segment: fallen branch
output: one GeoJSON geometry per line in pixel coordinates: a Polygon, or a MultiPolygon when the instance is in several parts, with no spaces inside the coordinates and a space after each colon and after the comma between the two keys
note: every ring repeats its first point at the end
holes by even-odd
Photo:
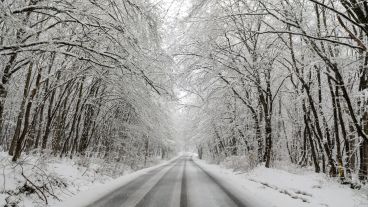
{"type": "Polygon", "coordinates": [[[39,197],[41,200],[45,201],[46,204],[48,204],[48,201],[46,196],[42,190],[30,180],[25,176],[23,171],[23,167],[21,166],[22,171],[21,174],[26,181],[30,183],[36,190],[35,192],[39,197]],[[42,199],[42,198],[37,191],[39,191],[42,195],[44,199],[42,199]]]}

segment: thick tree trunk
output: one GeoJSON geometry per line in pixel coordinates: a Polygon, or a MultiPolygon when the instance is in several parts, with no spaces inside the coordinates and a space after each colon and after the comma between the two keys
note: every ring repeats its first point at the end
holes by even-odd
{"type": "Polygon", "coordinates": [[[271,158],[272,146],[272,132],[271,121],[271,117],[266,117],[265,120],[265,133],[266,137],[265,142],[265,167],[268,168],[270,167],[271,158]]]}
{"type": "Polygon", "coordinates": [[[265,96],[261,96],[261,102],[263,106],[265,118],[265,157],[264,159],[265,163],[265,167],[268,168],[270,167],[272,152],[272,144],[273,146],[272,139],[272,122],[273,102],[272,104],[273,99],[272,98],[270,78],[270,73],[268,73],[267,82],[267,91],[265,96]]]}

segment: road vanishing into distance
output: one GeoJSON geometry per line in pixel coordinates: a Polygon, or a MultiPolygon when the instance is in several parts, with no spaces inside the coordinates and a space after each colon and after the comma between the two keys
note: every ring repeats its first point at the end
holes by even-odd
{"type": "Polygon", "coordinates": [[[234,195],[218,181],[207,172],[195,163],[190,156],[182,156],[177,159],[163,166],[153,170],[137,178],[90,205],[87,207],[241,207],[245,206],[238,197],[234,195]]]}

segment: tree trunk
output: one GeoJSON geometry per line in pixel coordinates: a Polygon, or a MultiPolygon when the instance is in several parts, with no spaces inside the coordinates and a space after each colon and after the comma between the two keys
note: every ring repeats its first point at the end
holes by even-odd
{"type": "MultiPolygon", "coordinates": [[[[51,93],[51,97],[50,97],[48,109],[46,118],[47,118],[46,124],[45,131],[42,137],[41,142],[41,147],[42,151],[46,148],[48,140],[48,137],[50,132],[50,128],[52,120],[52,111],[53,103],[56,91],[56,87],[51,93]]],[[[55,53],[52,53],[52,55],[50,63],[48,67],[48,75],[50,75],[54,62],[56,56],[55,53]]],[[[49,79],[48,78],[45,85],[47,92],[49,89],[49,79]]],[[[58,81],[60,75],[58,72],[56,80],[57,79],[58,81]]]]}
{"type": "Polygon", "coordinates": [[[75,134],[72,144],[70,154],[70,160],[73,156],[73,154],[76,150],[77,152],[78,147],[79,135],[80,128],[79,128],[82,116],[82,114],[84,107],[84,103],[83,103],[80,109],[80,110],[76,123],[76,127],[75,134]]]}
{"type": "Polygon", "coordinates": [[[338,115],[338,119],[340,124],[341,132],[344,141],[345,147],[345,154],[346,152],[345,164],[346,178],[347,176],[350,180],[351,178],[351,171],[350,160],[354,158],[352,158],[353,154],[351,150],[352,146],[352,145],[349,139],[348,138],[344,120],[343,118],[343,114],[341,105],[340,100],[339,88],[336,84],[335,89],[336,103],[336,107],[338,115]]]}
{"type": "Polygon", "coordinates": [[[145,148],[144,161],[144,165],[146,168],[147,164],[147,160],[149,155],[149,140],[147,136],[145,142],[145,148]]]}
{"type": "Polygon", "coordinates": [[[17,144],[21,131],[22,125],[23,120],[25,111],[25,106],[27,102],[28,93],[29,93],[30,82],[32,74],[33,67],[33,63],[32,61],[29,65],[28,71],[26,77],[26,81],[24,87],[23,93],[23,97],[20,108],[20,111],[17,118],[17,122],[16,127],[11,143],[9,150],[9,155],[14,155],[15,148],[17,144]]]}
{"type": "Polygon", "coordinates": [[[8,62],[5,67],[3,71],[3,75],[1,79],[0,88],[0,136],[2,136],[3,130],[3,119],[4,107],[5,103],[8,93],[8,83],[11,75],[10,71],[14,64],[17,57],[17,53],[16,53],[12,55],[11,55],[8,62]]]}
{"type": "Polygon", "coordinates": [[[83,78],[77,87],[78,91],[78,95],[77,102],[75,108],[75,110],[72,122],[68,135],[64,142],[61,153],[60,152],[60,157],[61,157],[65,154],[66,154],[68,150],[68,146],[70,145],[70,141],[74,131],[75,131],[75,128],[77,121],[80,108],[81,98],[82,100],[83,83],[84,79],[83,78]]]}
{"type": "Polygon", "coordinates": [[[39,69],[39,71],[36,80],[35,87],[31,92],[28,102],[25,114],[24,120],[24,124],[23,131],[17,143],[17,145],[15,149],[15,153],[13,157],[13,161],[16,161],[20,156],[23,149],[23,144],[27,134],[28,134],[29,123],[30,113],[32,106],[34,97],[35,97],[40,86],[42,75],[41,76],[42,69],[39,69]]]}
{"type": "Polygon", "coordinates": [[[317,173],[321,172],[319,171],[321,170],[319,165],[317,156],[313,139],[312,138],[312,134],[310,129],[310,125],[311,121],[309,117],[309,112],[307,112],[306,104],[305,104],[303,100],[303,104],[304,118],[305,130],[304,135],[308,137],[309,143],[311,149],[311,153],[312,159],[314,166],[316,174],[317,173]]]}
{"type": "Polygon", "coordinates": [[[336,101],[336,97],[334,92],[332,83],[330,78],[328,78],[328,83],[331,95],[332,103],[333,114],[334,124],[334,134],[336,146],[336,157],[338,164],[338,173],[339,177],[343,180],[345,178],[343,166],[344,166],[342,156],[340,139],[338,119],[338,110],[337,112],[338,107],[336,101]]]}
{"type": "MultiPolygon", "coordinates": [[[[362,180],[366,181],[368,178],[368,140],[364,138],[360,146],[360,163],[359,176],[360,180],[362,180]]],[[[360,76],[359,91],[368,90],[368,52],[366,52],[364,60],[364,64],[360,67],[361,77],[360,76]]],[[[368,135],[368,101],[364,97],[359,100],[360,104],[357,105],[361,105],[362,116],[361,120],[363,128],[363,134],[364,132],[367,137],[368,135]]]]}

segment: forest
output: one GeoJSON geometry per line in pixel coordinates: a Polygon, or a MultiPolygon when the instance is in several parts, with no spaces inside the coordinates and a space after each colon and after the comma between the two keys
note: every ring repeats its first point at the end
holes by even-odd
{"type": "Polygon", "coordinates": [[[0,107],[1,132],[0,146],[16,161],[25,153],[46,153],[58,157],[89,156],[97,156],[107,160],[128,163],[134,166],[137,161],[147,159],[148,156],[160,154],[164,157],[172,151],[170,129],[164,126],[167,120],[167,112],[163,111],[164,104],[159,97],[167,96],[170,82],[162,82],[169,78],[167,73],[172,63],[169,57],[162,54],[155,15],[144,11],[146,4],[139,5],[132,1],[52,1],[34,0],[28,1],[6,0],[1,2],[1,24],[0,43],[1,62],[0,107]]]}
{"type": "MultiPolygon", "coordinates": [[[[282,161],[328,175],[353,188],[358,188],[368,182],[368,0],[0,0],[0,145],[1,159],[11,159],[5,166],[21,166],[31,157],[58,160],[70,159],[91,162],[97,159],[112,165],[128,166],[134,170],[140,169],[156,158],[168,159],[183,150],[196,152],[199,158],[217,163],[232,162],[232,168],[251,169],[261,165],[271,169],[282,161]]],[[[22,167],[21,175],[38,190],[43,192],[24,175],[22,167]]]]}
{"type": "Polygon", "coordinates": [[[236,156],[243,155],[247,157],[249,168],[263,162],[266,167],[271,167],[275,161],[286,160],[303,167],[312,166],[316,172],[322,172],[348,183],[352,180],[352,175],[358,175],[361,181],[367,181],[368,165],[368,44],[368,1],[343,0],[219,0],[217,1],[199,1],[190,13],[184,26],[186,33],[181,38],[181,43],[173,52],[174,58],[181,67],[178,84],[189,94],[190,98],[186,98],[190,120],[186,124],[191,130],[187,138],[196,146],[199,156],[219,161],[236,156]]]}

